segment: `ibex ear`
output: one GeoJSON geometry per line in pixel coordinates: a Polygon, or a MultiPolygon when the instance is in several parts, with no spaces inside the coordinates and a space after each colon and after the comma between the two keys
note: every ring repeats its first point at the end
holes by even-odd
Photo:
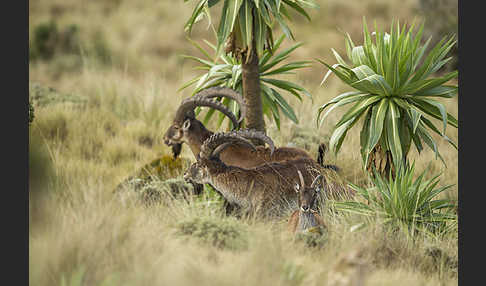
{"type": "Polygon", "coordinates": [[[294,186],[294,190],[298,193],[300,189],[300,186],[297,182],[294,186]]]}
{"type": "Polygon", "coordinates": [[[190,119],[186,119],[183,124],[182,129],[185,131],[189,129],[191,124],[190,119]]]}

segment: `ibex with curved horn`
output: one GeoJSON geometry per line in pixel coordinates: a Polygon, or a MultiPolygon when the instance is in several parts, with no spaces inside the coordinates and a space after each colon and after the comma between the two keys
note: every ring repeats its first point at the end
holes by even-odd
{"type": "MultiPolygon", "coordinates": [[[[228,165],[220,159],[220,155],[227,148],[236,144],[242,145],[255,151],[256,147],[245,137],[247,131],[233,131],[226,133],[216,133],[206,140],[202,146],[196,162],[191,165],[184,175],[185,179],[202,184],[206,183],[210,184],[224,196],[227,201],[253,213],[269,215],[282,214],[286,208],[295,209],[298,201],[297,194],[294,190],[294,184],[301,178],[296,178],[297,170],[301,170],[302,181],[312,182],[314,178],[320,174],[319,167],[315,161],[310,158],[301,157],[297,159],[278,162],[273,162],[250,168],[245,168],[228,165]]],[[[270,144],[270,153],[274,152],[273,144],[270,144]]],[[[271,138],[264,139],[271,142],[271,138]]],[[[325,180],[321,175],[320,179],[325,180]]]]}
{"type": "Polygon", "coordinates": [[[298,209],[293,212],[290,217],[288,223],[288,229],[293,233],[298,233],[309,232],[307,231],[322,233],[322,228],[328,228],[316,209],[316,199],[322,189],[321,180],[322,175],[317,176],[309,187],[305,185],[303,177],[299,169],[298,173],[300,180],[300,186],[298,182],[294,187],[295,192],[298,193],[298,209]]]}
{"type": "MultiPolygon", "coordinates": [[[[246,110],[243,100],[239,94],[232,89],[224,87],[212,87],[202,91],[190,98],[183,100],[177,111],[172,125],[169,127],[164,136],[164,140],[165,144],[171,146],[175,157],[179,155],[183,142],[187,143],[195,157],[197,157],[204,141],[214,134],[210,131],[198,120],[195,117],[194,109],[199,106],[205,106],[213,108],[220,111],[227,116],[232,121],[233,127],[238,127],[245,116],[246,110]],[[225,97],[233,100],[239,104],[241,114],[239,121],[236,117],[227,107],[218,101],[210,99],[218,97],[225,97]]],[[[284,147],[274,148],[273,154],[270,149],[263,146],[258,146],[253,150],[243,145],[230,145],[220,155],[220,160],[229,165],[238,166],[244,168],[249,168],[261,165],[270,162],[276,162],[300,158],[301,157],[313,160],[308,153],[302,149],[291,147],[284,147]]],[[[243,137],[262,140],[269,143],[265,138],[264,133],[260,132],[247,130],[243,137]]],[[[324,168],[336,169],[338,167],[331,165],[323,165],[324,168]]]]}
{"type": "Polygon", "coordinates": [[[210,131],[196,118],[194,109],[199,106],[205,106],[218,110],[228,117],[232,122],[233,128],[237,128],[245,115],[246,109],[242,99],[237,92],[229,88],[219,87],[213,87],[201,91],[194,96],[183,100],[177,110],[172,124],[167,130],[164,135],[164,143],[172,148],[175,158],[179,155],[183,142],[187,143],[195,156],[199,153],[202,143],[214,133],[210,131]],[[236,117],[227,107],[220,102],[210,99],[217,97],[224,97],[229,98],[237,102],[240,108],[241,115],[239,121],[236,117]],[[185,138],[182,128],[185,122],[188,131],[185,138]]]}

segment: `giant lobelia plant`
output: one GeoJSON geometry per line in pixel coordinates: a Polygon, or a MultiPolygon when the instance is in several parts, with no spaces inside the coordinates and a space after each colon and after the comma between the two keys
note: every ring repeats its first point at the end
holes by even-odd
{"type": "Polygon", "coordinates": [[[347,32],[345,40],[348,61],[344,60],[333,48],[332,51],[338,63],[331,66],[321,60],[317,60],[330,69],[323,79],[323,84],[331,72],[355,90],[341,94],[319,108],[317,120],[318,127],[333,109],[349,104],[353,104],[336,124],[329,143],[331,149],[337,154],[348,131],[362,118],[364,119],[360,135],[361,154],[364,165],[371,175],[373,168],[385,176],[391,174],[394,178],[396,168],[406,161],[412,142],[420,154],[423,149],[423,142],[432,149],[439,158],[444,162],[430,131],[434,132],[449,142],[457,149],[456,144],[446,136],[446,125],[458,126],[457,119],[447,112],[445,106],[436,98],[453,98],[457,93],[457,86],[446,84],[458,76],[458,71],[453,71],[441,76],[433,76],[435,72],[453,58],[446,56],[456,42],[453,36],[443,38],[426,54],[431,37],[422,46],[421,41],[424,24],[414,34],[415,22],[408,28],[392,21],[390,33],[379,31],[375,25],[375,32],[369,34],[365,19],[363,17],[363,27],[364,41],[362,45],[355,45],[347,32]],[[435,126],[431,119],[442,121],[442,128],[435,126]],[[330,105],[334,105],[327,110],[321,118],[322,112],[330,105]]]}
{"type": "MultiPolygon", "coordinates": [[[[274,77],[289,74],[294,74],[295,70],[304,68],[310,66],[311,61],[297,61],[284,63],[293,51],[303,44],[297,43],[281,51],[279,49],[285,37],[283,34],[279,39],[277,39],[271,49],[264,50],[262,57],[259,60],[259,74],[263,113],[269,120],[273,120],[276,124],[277,128],[280,129],[281,117],[281,113],[295,123],[298,123],[298,119],[292,107],[283,96],[282,92],[290,94],[302,101],[302,94],[311,98],[311,95],[306,89],[299,85],[283,79],[274,77]]],[[[214,86],[222,86],[229,87],[241,93],[243,89],[242,76],[242,67],[241,60],[233,56],[232,53],[227,54],[223,53],[216,59],[196,42],[190,40],[193,45],[203,54],[203,58],[188,55],[184,55],[185,58],[193,60],[200,64],[195,68],[206,72],[186,82],[179,90],[184,89],[194,84],[193,95],[204,89],[214,86]]],[[[237,115],[240,106],[230,99],[226,98],[221,98],[221,102],[228,107],[237,115]]],[[[215,109],[210,109],[204,118],[203,123],[206,125],[214,113],[215,109]]],[[[217,47],[206,40],[206,44],[216,53],[217,47]]],[[[218,127],[226,117],[220,113],[218,123],[218,127]]],[[[230,129],[232,129],[232,121],[228,122],[230,129]]]]}
{"type": "Polygon", "coordinates": [[[218,58],[224,49],[226,54],[230,53],[235,57],[241,60],[242,93],[247,109],[245,123],[248,128],[265,131],[264,113],[261,92],[259,65],[259,58],[263,56],[264,51],[273,48],[274,42],[272,31],[276,22],[287,37],[294,40],[294,37],[286,21],[291,19],[290,9],[311,20],[304,8],[319,8],[313,0],[198,0],[191,16],[185,26],[185,30],[190,33],[194,24],[205,16],[211,24],[210,8],[221,7],[220,19],[217,30],[217,44],[216,53],[218,58]]]}

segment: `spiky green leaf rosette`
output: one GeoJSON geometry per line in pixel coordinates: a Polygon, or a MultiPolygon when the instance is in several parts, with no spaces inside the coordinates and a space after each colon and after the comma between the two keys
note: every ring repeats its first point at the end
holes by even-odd
{"type": "Polygon", "coordinates": [[[431,37],[421,46],[423,23],[419,27],[418,32],[414,33],[415,22],[407,30],[405,25],[401,28],[399,23],[392,22],[390,33],[379,31],[375,25],[375,32],[369,34],[365,19],[363,19],[364,33],[364,44],[355,46],[348,33],[345,38],[348,63],[333,48],[332,51],[338,63],[332,66],[320,60],[330,71],[324,76],[323,83],[332,72],[356,91],[342,93],[318,109],[317,123],[318,127],[333,109],[349,104],[353,104],[336,124],[329,143],[332,151],[338,152],[348,130],[356,124],[360,118],[364,118],[360,141],[363,163],[367,165],[370,153],[378,146],[384,151],[391,151],[395,167],[405,161],[412,142],[420,154],[424,141],[444,163],[435,142],[429,131],[431,130],[449,142],[457,149],[456,144],[446,136],[445,131],[448,124],[458,128],[458,122],[436,98],[453,98],[457,93],[457,86],[445,84],[458,76],[458,71],[453,71],[437,78],[431,76],[452,58],[446,56],[455,43],[454,37],[445,37],[426,54],[431,37]],[[439,119],[442,123],[442,128],[436,127],[431,119],[439,119]],[[322,112],[330,105],[334,105],[327,110],[321,118],[322,112]]]}
{"type": "MultiPolygon", "coordinates": [[[[282,64],[290,55],[293,51],[303,44],[297,43],[282,51],[277,52],[286,36],[282,35],[275,43],[272,49],[265,50],[262,57],[259,60],[261,93],[263,109],[263,114],[271,120],[273,119],[279,129],[281,120],[280,111],[288,118],[298,124],[298,119],[293,109],[285,99],[281,92],[284,91],[289,93],[302,101],[302,94],[311,97],[309,92],[301,86],[290,81],[274,78],[277,76],[288,74],[293,74],[295,70],[311,66],[311,61],[298,61],[282,64]]],[[[196,68],[207,72],[190,80],[183,85],[179,90],[181,90],[195,84],[193,94],[210,87],[215,86],[224,86],[229,87],[242,93],[242,68],[241,61],[231,54],[222,54],[215,59],[197,43],[191,40],[189,41],[204,55],[204,59],[193,56],[184,56],[185,58],[193,60],[201,64],[196,68]]],[[[237,103],[227,98],[223,98],[222,103],[230,108],[236,114],[240,108],[237,103]]],[[[206,124],[212,116],[215,110],[211,109],[207,113],[203,121],[206,124]]],[[[204,42],[216,53],[216,46],[207,41],[204,42]]],[[[220,113],[218,125],[220,125],[225,117],[220,113]]]]}

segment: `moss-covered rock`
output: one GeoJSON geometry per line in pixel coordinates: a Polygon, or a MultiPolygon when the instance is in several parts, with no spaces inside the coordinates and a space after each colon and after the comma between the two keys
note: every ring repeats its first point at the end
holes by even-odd
{"type": "Polygon", "coordinates": [[[138,169],[131,175],[123,181],[116,187],[115,192],[121,188],[126,187],[135,188],[135,190],[138,190],[140,186],[144,185],[153,181],[163,181],[168,179],[182,176],[185,170],[190,166],[191,162],[189,159],[185,158],[179,157],[175,159],[170,155],[165,154],[160,157],[155,159],[138,169]]]}
{"type": "Polygon", "coordinates": [[[143,204],[150,205],[161,203],[167,203],[174,199],[190,200],[193,196],[198,195],[197,191],[192,183],[187,182],[183,179],[179,177],[177,178],[173,178],[162,181],[156,178],[144,179],[131,177],[120,184],[115,191],[120,195],[128,195],[143,203],[143,204]]]}
{"type": "Polygon", "coordinates": [[[189,159],[185,158],[179,157],[175,159],[170,155],[165,154],[158,158],[152,161],[144,166],[137,172],[136,177],[142,178],[155,177],[160,179],[164,179],[171,178],[183,175],[184,171],[190,166],[191,162],[189,159]]]}
{"type": "Polygon", "coordinates": [[[164,155],[143,166],[122,182],[115,188],[114,193],[134,193],[138,199],[145,203],[151,204],[160,202],[164,199],[189,199],[191,196],[200,194],[203,186],[186,181],[181,177],[191,163],[189,159],[180,157],[176,159],[169,155],[164,155]]]}

